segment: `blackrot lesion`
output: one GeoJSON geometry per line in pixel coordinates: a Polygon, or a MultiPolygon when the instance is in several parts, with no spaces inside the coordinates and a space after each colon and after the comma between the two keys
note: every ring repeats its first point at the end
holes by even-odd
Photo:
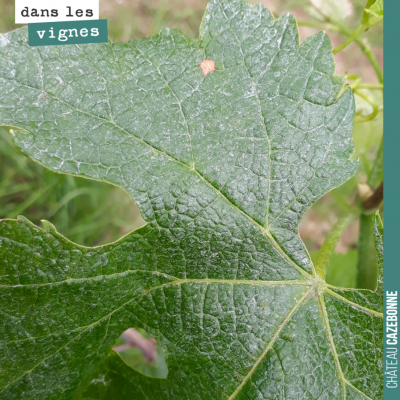
{"type": "Polygon", "coordinates": [[[215,65],[215,63],[213,60],[209,59],[203,59],[200,65],[200,67],[204,75],[205,76],[206,76],[211,72],[217,71],[216,70],[215,65]]]}

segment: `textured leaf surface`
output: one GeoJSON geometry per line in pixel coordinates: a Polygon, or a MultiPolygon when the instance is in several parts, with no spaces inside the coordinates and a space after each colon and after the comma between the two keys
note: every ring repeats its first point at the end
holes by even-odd
{"type": "Polygon", "coordinates": [[[317,278],[307,252],[298,235],[298,221],[315,200],[353,175],[358,163],[349,160],[353,147],[351,139],[354,104],[350,89],[337,98],[344,81],[333,76],[334,65],[329,38],[322,32],[299,44],[296,23],[289,14],[275,21],[267,9],[237,1],[210,1],[201,26],[200,42],[192,40],[170,28],[151,38],[125,43],[29,48],[25,28],[0,36],[0,124],[12,127],[13,141],[26,155],[53,170],[105,181],[124,188],[138,205],[147,224],[114,243],[96,248],[85,248],[71,243],[46,222],[44,231],[22,218],[0,222],[0,399],[148,398],[153,399],[331,399],[382,398],[382,385],[379,340],[382,306],[381,285],[376,292],[336,289],[317,278]],[[163,348],[169,373],[166,379],[149,378],[131,369],[110,349],[121,332],[130,327],[142,328],[154,336],[163,348]]]}

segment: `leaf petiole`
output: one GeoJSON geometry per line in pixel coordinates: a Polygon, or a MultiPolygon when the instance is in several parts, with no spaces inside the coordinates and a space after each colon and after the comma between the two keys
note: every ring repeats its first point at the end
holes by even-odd
{"type": "Polygon", "coordinates": [[[351,43],[357,39],[360,35],[373,26],[383,20],[383,16],[377,16],[377,17],[370,19],[368,23],[362,25],[352,33],[352,35],[347,38],[342,44],[336,47],[333,51],[334,55],[338,53],[348,46],[351,43]]]}

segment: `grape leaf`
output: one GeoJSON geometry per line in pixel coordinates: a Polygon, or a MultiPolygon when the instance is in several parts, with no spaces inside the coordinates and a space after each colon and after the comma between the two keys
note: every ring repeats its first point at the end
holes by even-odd
{"type": "Polygon", "coordinates": [[[330,40],[321,32],[299,44],[297,25],[290,14],[276,19],[261,5],[253,7],[244,2],[211,0],[202,22],[199,41],[190,39],[177,30],[167,29],[154,37],[123,43],[29,47],[26,27],[0,36],[0,124],[11,127],[13,142],[25,155],[52,170],[108,182],[126,190],[138,206],[147,225],[108,245],[88,249],[68,241],[46,220],[42,230],[22,217],[0,222],[0,399],[160,398],[171,399],[335,399],[382,398],[382,304],[381,285],[376,292],[334,288],[316,276],[310,257],[298,234],[298,224],[303,214],[317,199],[355,174],[358,163],[351,160],[354,101],[350,88],[340,96],[344,80],[335,76],[330,40]],[[132,370],[110,349],[119,335],[130,326],[147,330],[164,350],[169,373],[166,379],[150,378],[132,370]]]}
{"type": "Polygon", "coordinates": [[[374,23],[376,19],[381,19],[383,16],[383,0],[368,0],[368,1],[364,10],[363,16],[362,20],[363,24],[374,23]]]}

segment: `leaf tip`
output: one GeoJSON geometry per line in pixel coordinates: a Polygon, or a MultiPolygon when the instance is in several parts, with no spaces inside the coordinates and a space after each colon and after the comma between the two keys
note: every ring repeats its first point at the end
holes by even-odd
{"type": "Polygon", "coordinates": [[[17,221],[25,223],[30,223],[30,222],[27,218],[22,215],[18,215],[17,217],[17,221]]]}
{"type": "Polygon", "coordinates": [[[44,228],[47,233],[57,233],[57,231],[54,225],[48,221],[46,220],[41,220],[42,223],[44,228]]]}

